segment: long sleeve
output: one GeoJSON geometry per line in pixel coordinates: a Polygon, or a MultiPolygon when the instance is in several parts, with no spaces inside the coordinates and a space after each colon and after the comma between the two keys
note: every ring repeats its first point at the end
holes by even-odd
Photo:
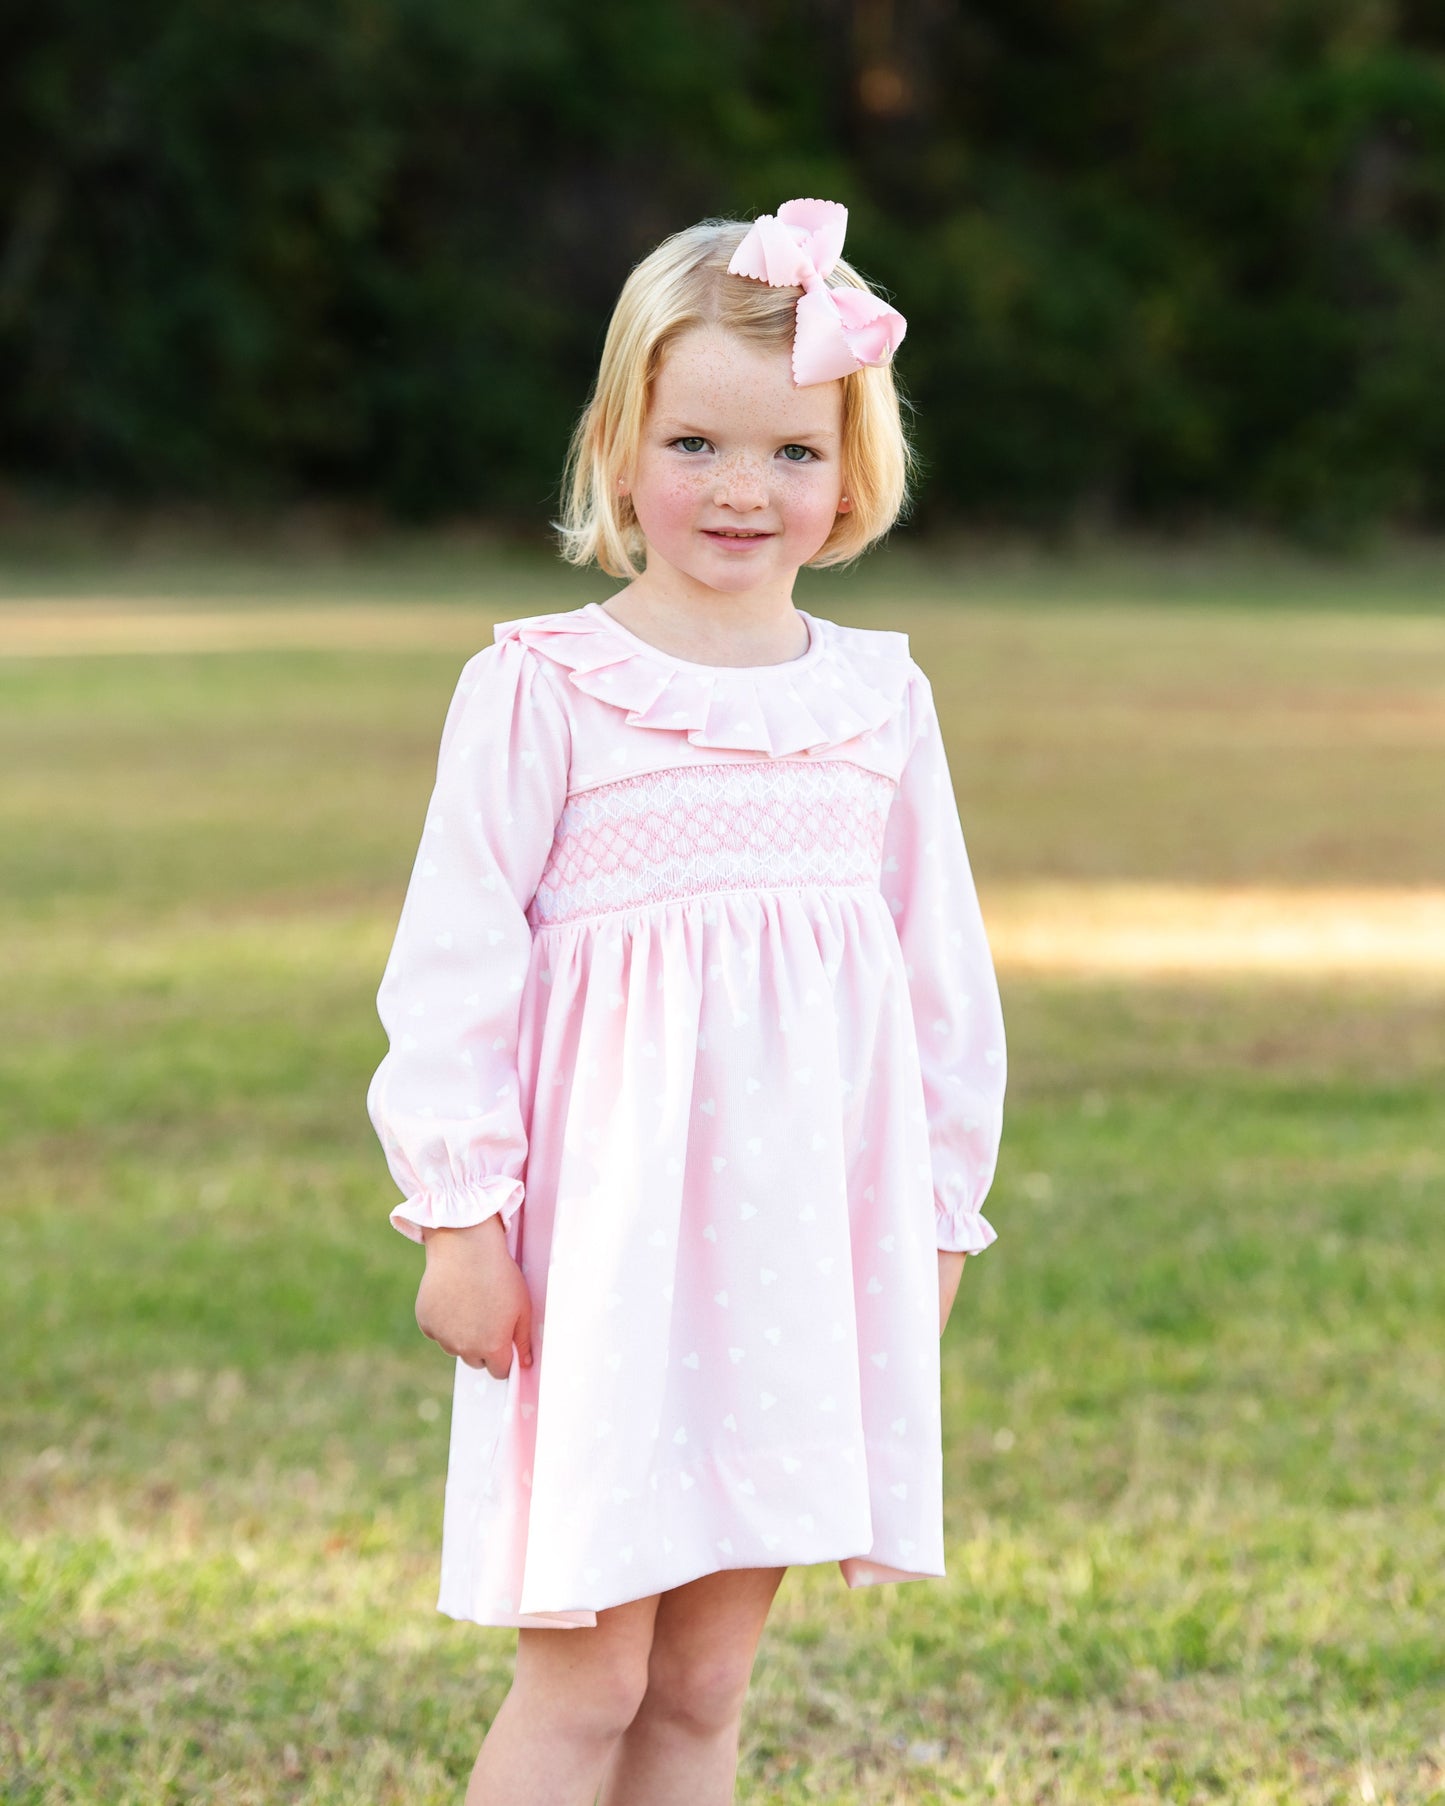
{"type": "Polygon", "coordinates": [[[930,682],[916,665],[910,676],[910,729],[908,754],[886,824],[882,882],[904,954],[920,1058],[932,1164],[938,1248],[976,1253],[993,1243],[997,1234],[980,1211],[994,1175],[1001,1136],[1006,1072],[1006,1048],[1000,996],[972,876],[930,682]]]}
{"type": "Polygon", "coordinates": [[[517,1065],[520,1000],[533,948],[526,911],[544,867],[567,793],[570,741],[566,712],[542,663],[513,635],[476,653],[463,668],[442,729],[435,786],[376,1006],[391,1045],[369,1084],[366,1106],[393,1177],[405,1195],[389,1219],[405,1236],[421,1242],[423,1227],[466,1227],[499,1211],[508,1223],[522,1205],[528,1136],[522,1113],[517,1065]]]}

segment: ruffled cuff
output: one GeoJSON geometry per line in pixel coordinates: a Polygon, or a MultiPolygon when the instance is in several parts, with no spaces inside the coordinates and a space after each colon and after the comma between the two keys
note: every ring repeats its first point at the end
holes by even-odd
{"type": "Polygon", "coordinates": [[[936,1245],[940,1251],[961,1251],[971,1254],[980,1253],[997,1239],[996,1232],[979,1209],[964,1207],[950,1208],[938,1201],[936,1212],[936,1245]]]}
{"type": "Polygon", "coordinates": [[[463,1228],[484,1221],[493,1214],[501,1214],[504,1225],[509,1224],[523,1203],[524,1187],[520,1180],[499,1175],[464,1185],[424,1189],[404,1199],[393,1208],[389,1219],[393,1226],[413,1241],[423,1242],[422,1230],[432,1228],[463,1228]]]}

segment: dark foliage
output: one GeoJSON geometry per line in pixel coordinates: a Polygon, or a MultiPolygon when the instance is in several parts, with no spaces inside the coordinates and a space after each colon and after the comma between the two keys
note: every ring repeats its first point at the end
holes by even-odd
{"type": "Polygon", "coordinates": [[[686,0],[187,0],[20,0],[0,17],[0,463],[15,480],[124,495],[267,503],[315,493],[374,500],[411,517],[463,510],[538,522],[550,507],[569,423],[584,397],[612,299],[629,265],[665,232],[708,214],[764,211],[791,194],[825,194],[851,206],[849,254],[891,291],[911,323],[899,370],[915,403],[926,470],[922,518],[1169,520],[1231,513],[1329,532],[1376,519],[1439,526],[1445,512],[1445,11],[1373,0],[985,0],[686,0]]]}

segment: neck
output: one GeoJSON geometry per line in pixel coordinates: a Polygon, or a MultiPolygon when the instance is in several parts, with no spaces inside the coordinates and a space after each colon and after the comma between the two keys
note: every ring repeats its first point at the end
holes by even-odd
{"type": "Polygon", "coordinates": [[[809,635],[789,592],[728,595],[702,585],[650,580],[651,572],[645,574],[607,600],[606,609],[626,627],[667,653],[696,662],[739,665],[782,663],[803,655],[809,648],[809,635]]]}

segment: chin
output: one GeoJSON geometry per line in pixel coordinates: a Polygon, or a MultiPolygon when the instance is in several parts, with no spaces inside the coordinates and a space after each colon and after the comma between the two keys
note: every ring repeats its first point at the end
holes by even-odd
{"type": "Polygon", "coordinates": [[[778,574],[774,570],[710,569],[690,573],[699,582],[720,593],[743,593],[771,580],[778,574]]]}

